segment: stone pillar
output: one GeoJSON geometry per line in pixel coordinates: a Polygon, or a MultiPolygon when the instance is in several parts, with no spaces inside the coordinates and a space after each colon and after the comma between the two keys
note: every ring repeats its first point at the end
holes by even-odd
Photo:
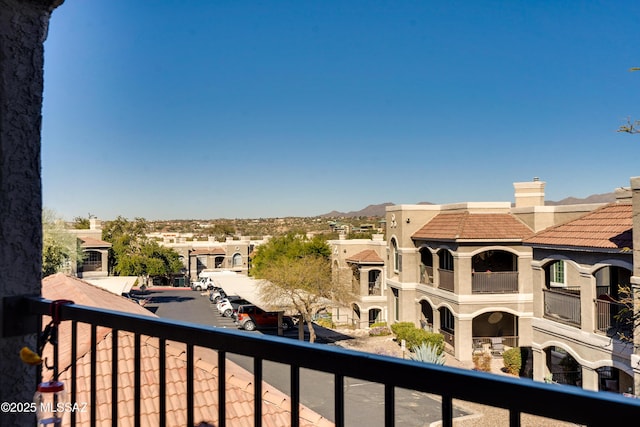
{"type": "Polygon", "coordinates": [[[533,359],[533,380],[543,382],[545,381],[545,379],[550,373],[547,367],[546,360],[546,355],[543,349],[532,347],[533,359]]]}
{"type": "Polygon", "coordinates": [[[588,390],[598,391],[599,388],[598,375],[597,371],[589,367],[583,365],[581,366],[582,378],[582,388],[588,390]]]}
{"type": "Polygon", "coordinates": [[[471,361],[473,349],[472,344],[472,325],[473,319],[469,318],[462,319],[458,317],[456,318],[455,333],[455,358],[461,361],[471,361]]]}
{"type": "MultiPolygon", "coordinates": [[[[40,145],[41,117],[43,86],[43,43],[47,34],[48,23],[52,10],[60,4],[63,0],[0,0],[0,296],[4,302],[0,306],[0,371],[2,375],[2,386],[0,390],[0,402],[28,402],[32,400],[36,385],[36,368],[25,365],[19,358],[19,350],[25,345],[35,348],[37,330],[18,330],[15,326],[9,327],[2,322],[7,297],[41,294],[41,262],[42,234],[41,217],[42,211],[40,145]]],[[[22,426],[35,424],[35,415],[27,413],[5,413],[1,415],[3,426],[22,426]]]]}
{"type": "Polygon", "coordinates": [[[463,254],[458,251],[454,257],[454,293],[458,295],[472,295],[472,256],[468,254],[463,254]]]}

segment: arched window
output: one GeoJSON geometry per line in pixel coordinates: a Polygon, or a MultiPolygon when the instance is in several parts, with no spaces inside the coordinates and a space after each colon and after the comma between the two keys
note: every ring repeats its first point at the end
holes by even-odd
{"type": "Polygon", "coordinates": [[[243,265],[242,256],[241,254],[237,253],[235,254],[234,254],[232,259],[232,263],[234,267],[239,267],[243,265]]]}
{"type": "Polygon", "coordinates": [[[393,260],[393,268],[394,272],[398,272],[401,271],[401,258],[399,254],[397,243],[395,239],[391,239],[392,254],[393,260]]]}

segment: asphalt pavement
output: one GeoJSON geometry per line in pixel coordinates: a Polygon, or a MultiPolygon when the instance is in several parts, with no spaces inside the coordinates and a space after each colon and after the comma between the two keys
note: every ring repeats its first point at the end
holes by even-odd
{"type": "MultiPolygon", "coordinates": [[[[189,288],[150,288],[145,292],[150,301],[146,307],[161,317],[222,328],[238,329],[232,319],[221,316],[204,292],[193,291],[189,288]]],[[[373,383],[353,378],[345,378],[345,426],[384,426],[384,388],[382,384],[373,383]]],[[[411,427],[426,426],[441,419],[440,403],[426,394],[403,389],[396,389],[396,425],[411,427]]],[[[301,403],[319,413],[328,419],[334,421],[333,375],[301,368],[300,397],[301,403]]],[[[265,360],[263,367],[264,380],[288,395],[290,388],[289,366],[265,360]]],[[[351,338],[331,330],[318,327],[318,345],[326,345],[340,339],[351,338]]],[[[253,372],[253,361],[250,357],[228,353],[228,358],[250,372],[253,372]]],[[[285,338],[298,339],[297,327],[293,330],[285,332],[285,338]]],[[[248,333],[264,333],[275,334],[275,331],[244,331],[248,333]]],[[[454,416],[461,416],[465,413],[454,409],[454,416]]],[[[305,336],[308,341],[308,331],[305,336]]]]}

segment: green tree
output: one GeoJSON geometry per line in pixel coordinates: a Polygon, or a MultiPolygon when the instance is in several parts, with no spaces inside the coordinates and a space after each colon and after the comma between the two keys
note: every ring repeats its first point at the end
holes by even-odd
{"type": "Polygon", "coordinates": [[[144,218],[135,218],[132,222],[120,216],[114,220],[106,222],[103,228],[103,240],[111,243],[112,247],[109,254],[109,266],[111,274],[120,275],[166,277],[183,269],[183,265],[179,258],[179,254],[175,250],[161,246],[156,242],[147,238],[146,233],[148,225],[144,218]]]}
{"type": "MultiPolygon", "coordinates": [[[[283,310],[293,310],[297,312],[308,326],[311,342],[315,342],[316,336],[313,324],[313,319],[318,312],[334,302],[345,303],[353,301],[350,286],[336,284],[332,279],[330,260],[330,248],[325,242],[318,238],[308,239],[302,236],[291,233],[284,236],[273,238],[265,244],[259,247],[253,262],[254,267],[253,274],[257,279],[262,279],[259,283],[259,293],[262,300],[269,306],[276,306],[283,310]]],[[[302,321],[299,327],[304,327],[302,321]]]]}
{"type": "Polygon", "coordinates": [[[271,238],[268,242],[258,247],[252,261],[252,275],[259,278],[262,270],[276,260],[282,257],[291,258],[299,258],[312,255],[322,257],[328,260],[331,254],[331,250],[325,240],[317,236],[311,239],[308,238],[303,235],[294,233],[289,233],[285,235],[271,238]]]}
{"type": "Polygon", "coordinates": [[[79,216],[74,218],[73,227],[76,229],[89,229],[90,227],[90,221],[89,217],[81,217],[79,216]]]}
{"type": "Polygon", "coordinates": [[[77,237],[71,233],[66,229],[64,220],[57,215],[52,209],[44,208],[42,214],[43,247],[42,252],[42,277],[44,277],[68,269],[82,259],[82,251],[78,243],[77,237]]]}

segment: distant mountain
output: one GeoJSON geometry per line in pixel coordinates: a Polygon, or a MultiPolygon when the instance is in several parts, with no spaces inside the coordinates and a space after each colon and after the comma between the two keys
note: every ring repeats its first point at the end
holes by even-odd
{"type": "MultiPolygon", "coordinates": [[[[364,217],[384,217],[386,214],[386,207],[395,205],[395,203],[388,202],[380,204],[369,205],[363,209],[359,210],[359,211],[341,212],[335,210],[325,214],[319,215],[321,217],[364,217]]],[[[434,204],[429,202],[420,202],[417,204],[434,204]]]]}
{"type": "Polygon", "coordinates": [[[616,201],[615,192],[610,192],[612,193],[607,193],[591,195],[585,198],[580,198],[570,197],[563,199],[559,201],[545,201],[545,205],[550,206],[562,205],[581,204],[604,203],[610,203],[616,201]]]}
{"type": "Polygon", "coordinates": [[[324,214],[318,216],[322,217],[384,217],[386,213],[385,209],[387,206],[391,206],[395,203],[387,202],[381,204],[373,205],[369,205],[363,209],[356,211],[344,212],[334,211],[324,214]]]}
{"type": "MultiPolygon", "coordinates": [[[[387,203],[369,205],[363,209],[358,211],[340,212],[335,210],[318,216],[328,218],[347,217],[384,217],[386,213],[386,207],[394,205],[394,203],[386,202],[387,203]]],[[[568,197],[559,201],[545,201],[545,205],[550,206],[580,204],[605,203],[609,203],[615,201],[615,193],[608,193],[591,195],[585,198],[568,197]]],[[[434,204],[430,202],[420,202],[416,204],[434,204]]]]}

